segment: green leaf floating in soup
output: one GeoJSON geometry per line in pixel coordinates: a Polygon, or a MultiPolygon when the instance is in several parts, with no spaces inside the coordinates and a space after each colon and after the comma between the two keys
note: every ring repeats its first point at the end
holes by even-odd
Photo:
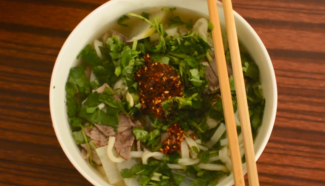
{"type": "MultiPolygon", "coordinates": [[[[218,78],[212,44],[211,33],[213,26],[205,16],[184,9],[172,8],[159,8],[124,15],[101,36],[84,48],[77,57],[82,61],[77,66],[70,69],[70,73],[66,84],[66,102],[71,132],[76,144],[80,146],[82,156],[93,166],[104,168],[106,177],[110,184],[131,186],[136,185],[214,185],[231,173],[231,164],[228,147],[228,139],[225,126],[218,78]]],[[[260,84],[258,67],[244,48],[240,46],[242,63],[253,134],[255,138],[262,121],[265,102],[260,84]]],[[[229,50],[225,48],[233,103],[242,157],[245,161],[237,108],[237,104],[229,50]]]]}

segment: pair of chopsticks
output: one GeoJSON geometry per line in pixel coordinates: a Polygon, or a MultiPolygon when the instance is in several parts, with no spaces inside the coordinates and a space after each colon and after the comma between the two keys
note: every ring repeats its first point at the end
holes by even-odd
{"type": "MultiPolygon", "coordinates": [[[[251,186],[258,186],[259,184],[258,176],[255,159],[255,155],[252,136],[246,93],[239,49],[235,24],[234,19],[232,4],[231,0],[223,0],[223,4],[225,15],[226,25],[231,58],[237,98],[238,108],[244,146],[249,182],[251,186]]],[[[209,9],[210,19],[211,22],[214,26],[212,33],[218,73],[225,119],[232,163],[233,172],[235,184],[237,186],[244,186],[245,184],[243,174],[242,163],[239,148],[234,112],[232,101],[227,69],[224,49],[221,32],[218,12],[216,2],[215,0],[207,0],[209,9]]]]}

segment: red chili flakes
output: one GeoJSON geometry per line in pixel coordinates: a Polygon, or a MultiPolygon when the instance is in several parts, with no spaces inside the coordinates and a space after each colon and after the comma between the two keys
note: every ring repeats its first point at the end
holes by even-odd
{"type": "Polygon", "coordinates": [[[171,125],[167,130],[167,131],[169,135],[168,139],[164,141],[162,147],[158,150],[161,152],[165,154],[170,154],[174,152],[179,150],[181,146],[181,143],[184,139],[184,135],[183,137],[184,132],[179,126],[176,122],[175,124],[171,125]]]}
{"type": "Polygon", "coordinates": [[[148,111],[152,113],[156,118],[166,117],[166,116],[162,108],[161,102],[169,99],[175,96],[182,96],[182,92],[184,88],[181,83],[180,77],[175,69],[173,69],[170,65],[150,61],[150,55],[146,54],[144,57],[146,64],[143,68],[140,69],[136,72],[135,79],[139,84],[140,95],[140,99],[143,111],[148,111]]]}

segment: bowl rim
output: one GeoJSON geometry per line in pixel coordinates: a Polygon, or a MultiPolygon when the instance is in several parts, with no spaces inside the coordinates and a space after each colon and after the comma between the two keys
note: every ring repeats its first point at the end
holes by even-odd
{"type": "MultiPolygon", "coordinates": [[[[49,90],[49,99],[50,113],[53,127],[57,138],[59,142],[62,149],[69,160],[78,171],[84,177],[91,183],[95,185],[101,184],[101,181],[97,180],[84,170],[75,159],[69,151],[67,146],[63,140],[63,137],[59,131],[57,123],[56,115],[57,115],[53,105],[55,101],[54,97],[55,93],[53,87],[55,86],[54,82],[55,72],[57,71],[60,60],[63,56],[63,52],[68,44],[72,36],[81,29],[88,20],[88,19],[92,19],[93,15],[102,10],[107,8],[105,7],[121,0],[111,0],[101,5],[90,13],[80,22],[78,24],[69,35],[62,46],[59,53],[54,65],[52,72],[50,85],[49,90]]],[[[278,95],[277,90],[277,85],[273,65],[265,46],[262,41],[258,35],[248,22],[235,11],[234,12],[235,20],[237,20],[244,24],[245,26],[254,37],[258,43],[262,50],[267,61],[268,69],[270,69],[270,76],[273,89],[272,95],[273,95],[273,105],[271,112],[270,124],[264,137],[261,146],[255,154],[255,160],[257,161],[261,155],[265,148],[273,130],[276,115],[278,95]]],[[[233,184],[233,178],[231,181],[226,183],[227,186],[233,184]]],[[[216,0],[219,7],[223,4],[216,0]]],[[[246,163],[242,165],[245,166],[244,172],[246,175],[246,163]]]]}

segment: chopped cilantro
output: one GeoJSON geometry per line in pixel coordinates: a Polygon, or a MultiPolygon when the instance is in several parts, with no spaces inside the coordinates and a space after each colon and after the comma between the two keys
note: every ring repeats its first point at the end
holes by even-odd
{"type": "Polygon", "coordinates": [[[77,58],[81,58],[84,61],[93,66],[99,65],[102,61],[98,56],[94,48],[88,44],[89,45],[86,45],[84,49],[81,51],[77,57],[77,58]]]}
{"type": "MultiPolygon", "coordinates": [[[[86,139],[84,137],[82,133],[82,131],[75,131],[77,132],[72,132],[72,135],[74,140],[78,145],[86,143],[86,139]]],[[[87,136],[88,141],[91,139],[87,136]]]]}
{"type": "Polygon", "coordinates": [[[119,119],[118,114],[118,110],[110,107],[106,107],[107,111],[107,113],[102,110],[98,109],[97,109],[92,113],[88,113],[87,111],[87,107],[82,107],[78,116],[92,123],[111,126],[114,127],[116,127],[118,123],[119,119]]]}
{"type": "Polygon", "coordinates": [[[145,130],[138,127],[134,127],[133,129],[133,133],[135,136],[137,141],[138,140],[139,140],[144,143],[147,141],[148,137],[148,132],[145,130]]]}
{"type": "Polygon", "coordinates": [[[104,93],[100,94],[98,100],[103,103],[104,103],[108,106],[112,108],[118,110],[116,111],[120,111],[127,115],[127,114],[122,103],[122,102],[119,101],[110,94],[106,92],[109,92],[110,90],[109,88],[105,88],[105,89],[104,93]]]}
{"type": "Polygon", "coordinates": [[[207,163],[209,159],[209,151],[201,151],[198,155],[198,157],[202,163],[207,163]]]}
{"type": "Polygon", "coordinates": [[[118,19],[117,23],[122,26],[124,27],[128,27],[127,23],[126,25],[125,22],[126,20],[130,19],[127,15],[123,15],[118,19]]]}
{"type": "Polygon", "coordinates": [[[169,7],[165,7],[161,9],[164,11],[168,11],[172,13],[173,13],[174,10],[175,12],[176,8],[177,7],[167,8],[169,7]]]}
{"type": "Polygon", "coordinates": [[[142,16],[146,18],[147,19],[149,19],[150,14],[146,12],[142,12],[141,15],[142,16]]]}
{"type": "Polygon", "coordinates": [[[186,21],[186,28],[188,29],[192,29],[193,27],[193,20],[191,19],[189,19],[187,23],[186,21]]]}
{"type": "Polygon", "coordinates": [[[180,18],[179,16],[174,16],[176,17],[171,17],[169,20],[168,25],[169,27],[173,27],[185,24],[180,18]]]}

